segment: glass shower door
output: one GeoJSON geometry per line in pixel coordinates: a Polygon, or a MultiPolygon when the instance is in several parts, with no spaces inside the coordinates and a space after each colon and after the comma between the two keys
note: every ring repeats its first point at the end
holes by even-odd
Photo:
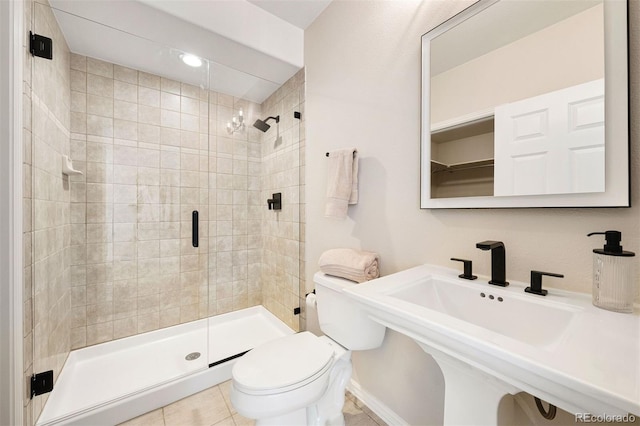
{"type": "MultiPolygon", "coordinates": [[[[207,343],[208,289],[209,103],[208,62],[195,69],[183,64],[184,53],[34,2],[30,10],[33,32],[55,35],[54,60],[30,59],[30,71],[33,125],[33,163],[34,270],[31,296],[33,306],[32,325],[32,367],[34,373],[53,368],[56,381],[53,393],[33,398],[27,411],[40,422],[83,412],[208,368],[207,343]],[[73,27],[86,34],[86,43],[104,45],[101,60],[68,51],[59,26],[73,27]],[[140,55],[124,68],[109,56],[123,46],[135,46],[140,55]],[[82,174],[62,175],[61,166],[65,154],[82,174]],[[151,69],[163,69],[163,75],[149,73],[151,69]]],[[[81,47],[71,46],[72,51],[81,52],[81,47]]]]}

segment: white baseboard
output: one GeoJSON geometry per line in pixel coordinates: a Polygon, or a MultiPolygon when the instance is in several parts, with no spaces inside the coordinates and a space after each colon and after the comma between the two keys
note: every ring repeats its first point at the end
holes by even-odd
{"type": "Polygon", "coordinates": [[[388,425],[399,426],[408,426],[409,424],[392,410],[381,401],[362,388],[359,383],[356,382],[352,379],[347,387],[348,390],[358,399],[363,403],[381,419],[388,425]]]}

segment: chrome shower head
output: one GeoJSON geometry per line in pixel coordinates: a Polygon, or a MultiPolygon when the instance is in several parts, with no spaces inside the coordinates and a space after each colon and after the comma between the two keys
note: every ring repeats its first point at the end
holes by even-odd
{"type": "Polygon", "coordinates": [[[264,120],[257,119],[253,126],[259,130],[263,132],[266,132],[271,126],[267,124],[267,121],[271,119],[275,120],[276,123],[279,123],[279,115],[274,117],[272,116],[269,117],[263,121],[264,120]]]}

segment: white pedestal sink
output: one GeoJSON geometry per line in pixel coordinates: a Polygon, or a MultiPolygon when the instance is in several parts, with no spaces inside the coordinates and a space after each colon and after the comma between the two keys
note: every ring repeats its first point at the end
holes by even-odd
{"type": "MultiPolygon", "coordinates": [[[[524,391],[575,414],[613,415],[640,414],[640,315],[637,308],[633,314],[621,314],[594,308],[589,295],[553,290],[545,297],[524,293],[527,284],[512,281],[509,287],[503,288],[489,285],[486,280],[469,281],[458,278],[458,271],[430,265],[424,265],[348,288],[347,293],[368,312],[372,320],[413,338],[427,353],[432,355],[442,370],[445,381],[445,425],[497,425],[500,400],[506,395],[524,391]]],[[[510,414],[507,404],[500,414],[503,423],[510,414]]]]}

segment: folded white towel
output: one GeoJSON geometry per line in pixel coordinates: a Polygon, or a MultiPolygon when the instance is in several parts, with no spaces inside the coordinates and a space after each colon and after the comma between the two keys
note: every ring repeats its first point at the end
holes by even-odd
{"type": "Polygon", "coordinates": [[[318,264],[323,273],[348,279],[359,283],[379,277],[379,271],[378,267],[379,257],[377,253],[352,249],[342,248],[326,250],[320,257],[318,264]]]}
{"type": "Polygon", "coordinates": [[[327,200],[325,211],[325,216],[342,219],[346,218],[348,205],[357,203],[358,199],[358,157],[356,148],[348,148],[329,152],[328,165],[327,190],[326,194],[327,200]]]}

